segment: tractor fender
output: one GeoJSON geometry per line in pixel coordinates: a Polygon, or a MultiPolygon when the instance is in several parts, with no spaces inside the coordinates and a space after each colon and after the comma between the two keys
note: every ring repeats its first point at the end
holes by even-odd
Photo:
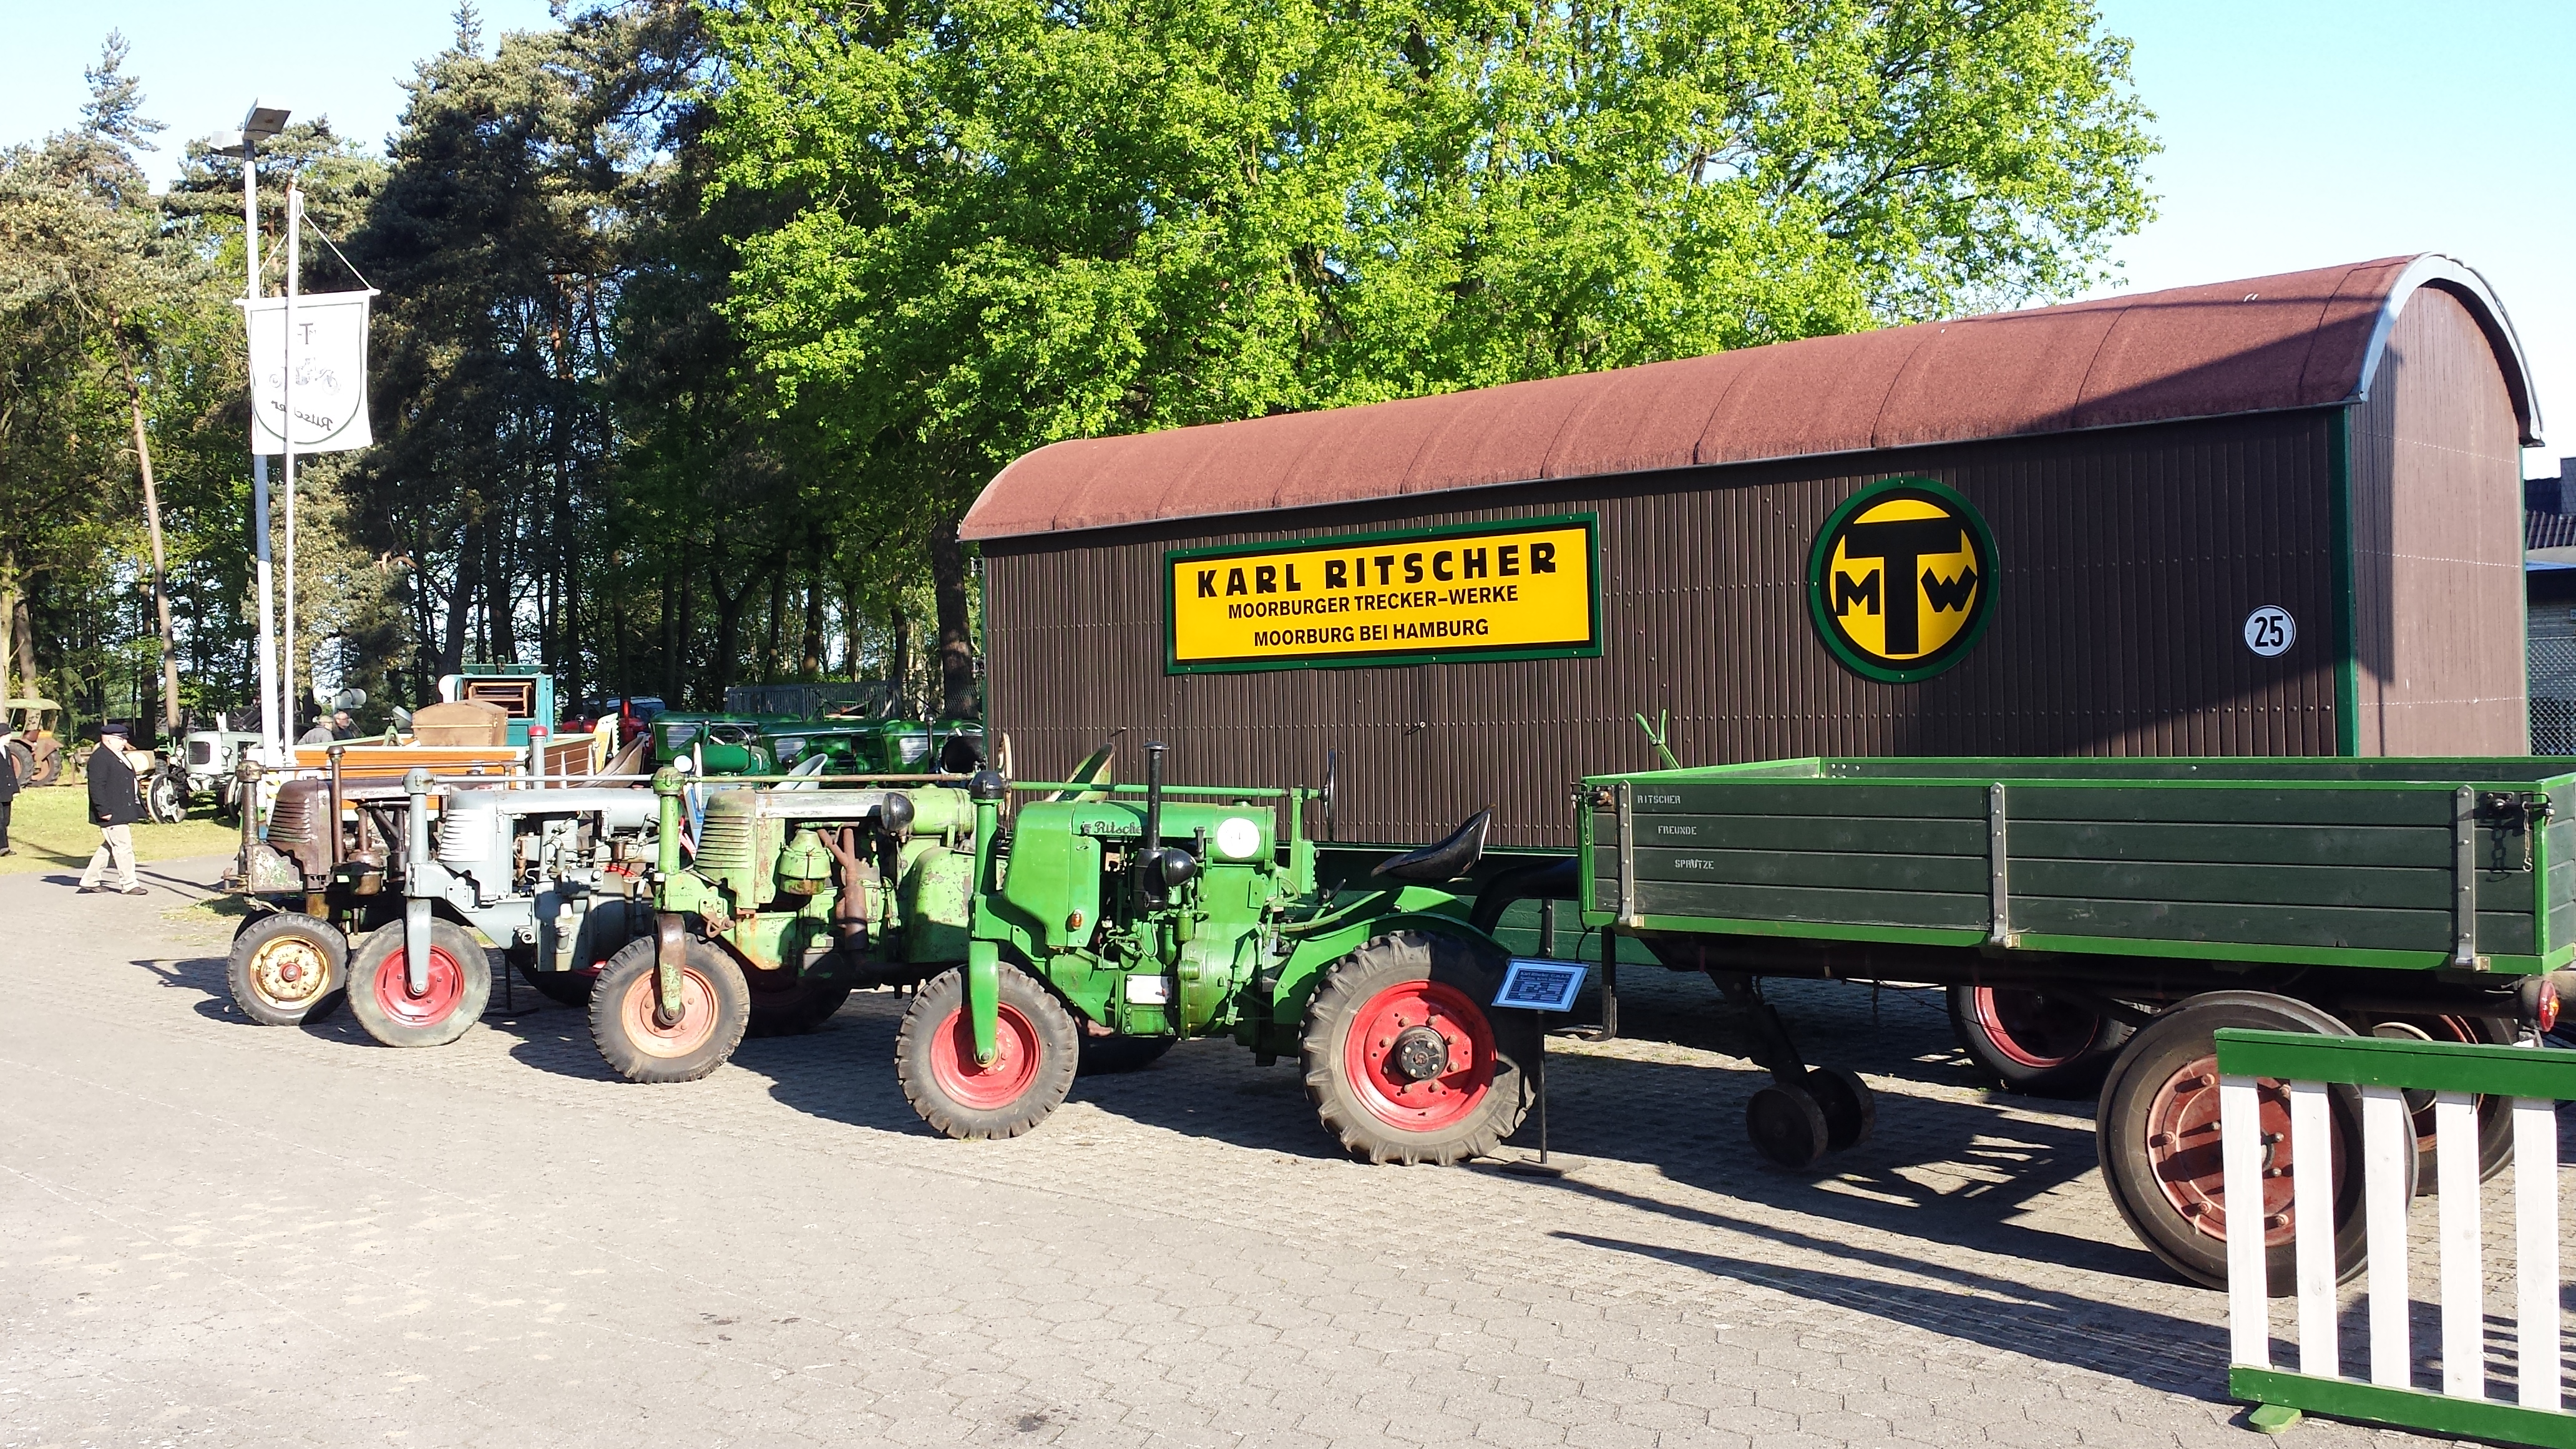
{"type": "Polygon", "coordinates": [[[1509,954],[1497,938],[1465,919],[1463,902],[1455,913],[1437,908],[1402,910],[1364,918],[1324,935],[1301,941],[1280,968],[1271,994],[1270,1019],[1278,1024],[1301,1021],[1311,998],[1329,966],[1373,939],[1400,931],[1415,930],[1447,937],[1503,955],[1509,954]]]}

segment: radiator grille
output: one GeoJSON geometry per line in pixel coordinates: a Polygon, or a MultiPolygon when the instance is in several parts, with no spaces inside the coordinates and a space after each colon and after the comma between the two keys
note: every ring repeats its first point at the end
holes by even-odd
{"type": "Polygon", "coordinates": [[[695,862],[701,873],[714,874],[750,871],[754,864],[756,822],[747,800],[720,797],[707,805],[695,862]]]}

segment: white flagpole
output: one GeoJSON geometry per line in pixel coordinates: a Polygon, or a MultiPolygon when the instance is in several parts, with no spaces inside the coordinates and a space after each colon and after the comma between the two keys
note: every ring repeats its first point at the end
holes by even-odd
{"type": "Polygon", "coordinates": [[[285,494],[285,555],[282,692],[286,727],[292,732],[301,710],[295,637],[296,605],[296,466],[294,392],[298,354],[296,318],[300,268],[300,228],[303,200],[299,185],[290,179],[287,192],[287,260],[285,298],[286,368],[283,390],[283,479],[285,494]]]}

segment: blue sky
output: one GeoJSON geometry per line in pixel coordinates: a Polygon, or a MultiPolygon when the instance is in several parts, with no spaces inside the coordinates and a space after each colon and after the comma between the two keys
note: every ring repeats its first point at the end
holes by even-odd
{"type": "MultiPolygon", "coordinates": [[[[2465,0],[2443,5],[2308,0],[2102,0],[2108,28],[2136,41],[2136,77],[2167,148],[2153,166],[2161,217],[2116,249],[2128,288],[2179,286],[2419,250],[2447,251],[2481,270],[2504,300],[2531,358],[2553,445],[2529,460],[2529,472],[2554,472],[2556,453],[2576,454],[2576,296],[2565,259],[2576,242],[2576,93],[2565,68],[2576,51],[2576,4],[2465,0]]],[[[0,32],[10,36],[11,84],[0,92],[0,141],[31,138],[72,122],[84,91],[80,74],[110,26],[126,32],[154,116],[171,124],[166,140],[233,127],[254,94],[286,100],[302,115],[328,114],[342,132],[377,145],[396,122],[414,61],[447,43],[451,5],[274,0],[257,7],[122,0],[87,6],[0,0],[0,32]]],[[[543,0],[484,0],[485,33],[551,24],[543,0]]]]}

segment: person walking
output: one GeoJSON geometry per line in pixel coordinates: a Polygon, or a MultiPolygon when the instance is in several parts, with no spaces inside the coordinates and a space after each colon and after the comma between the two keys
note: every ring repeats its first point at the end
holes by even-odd
{"type": "Polygon", "coordinates": [[[127,756],[127,727],[110,723],[102,728],[99,748],[90,755],[87,771],[91,821],[101,827],[102,838],[79,882],[81,894],[112,888],[132,897],[149,894],[136,878],[130,827],[143,817],[136,773],[127,756]],[[112,887],[101,884],[111,865],[122,884],[112,887]]]}
{"type": "Polygon", "coordinates": [[[14,853],[9,843],[10,818],[15,796],[20,786],[16,766],[16,752],[0,748],[0,858],[14,853]]]}

